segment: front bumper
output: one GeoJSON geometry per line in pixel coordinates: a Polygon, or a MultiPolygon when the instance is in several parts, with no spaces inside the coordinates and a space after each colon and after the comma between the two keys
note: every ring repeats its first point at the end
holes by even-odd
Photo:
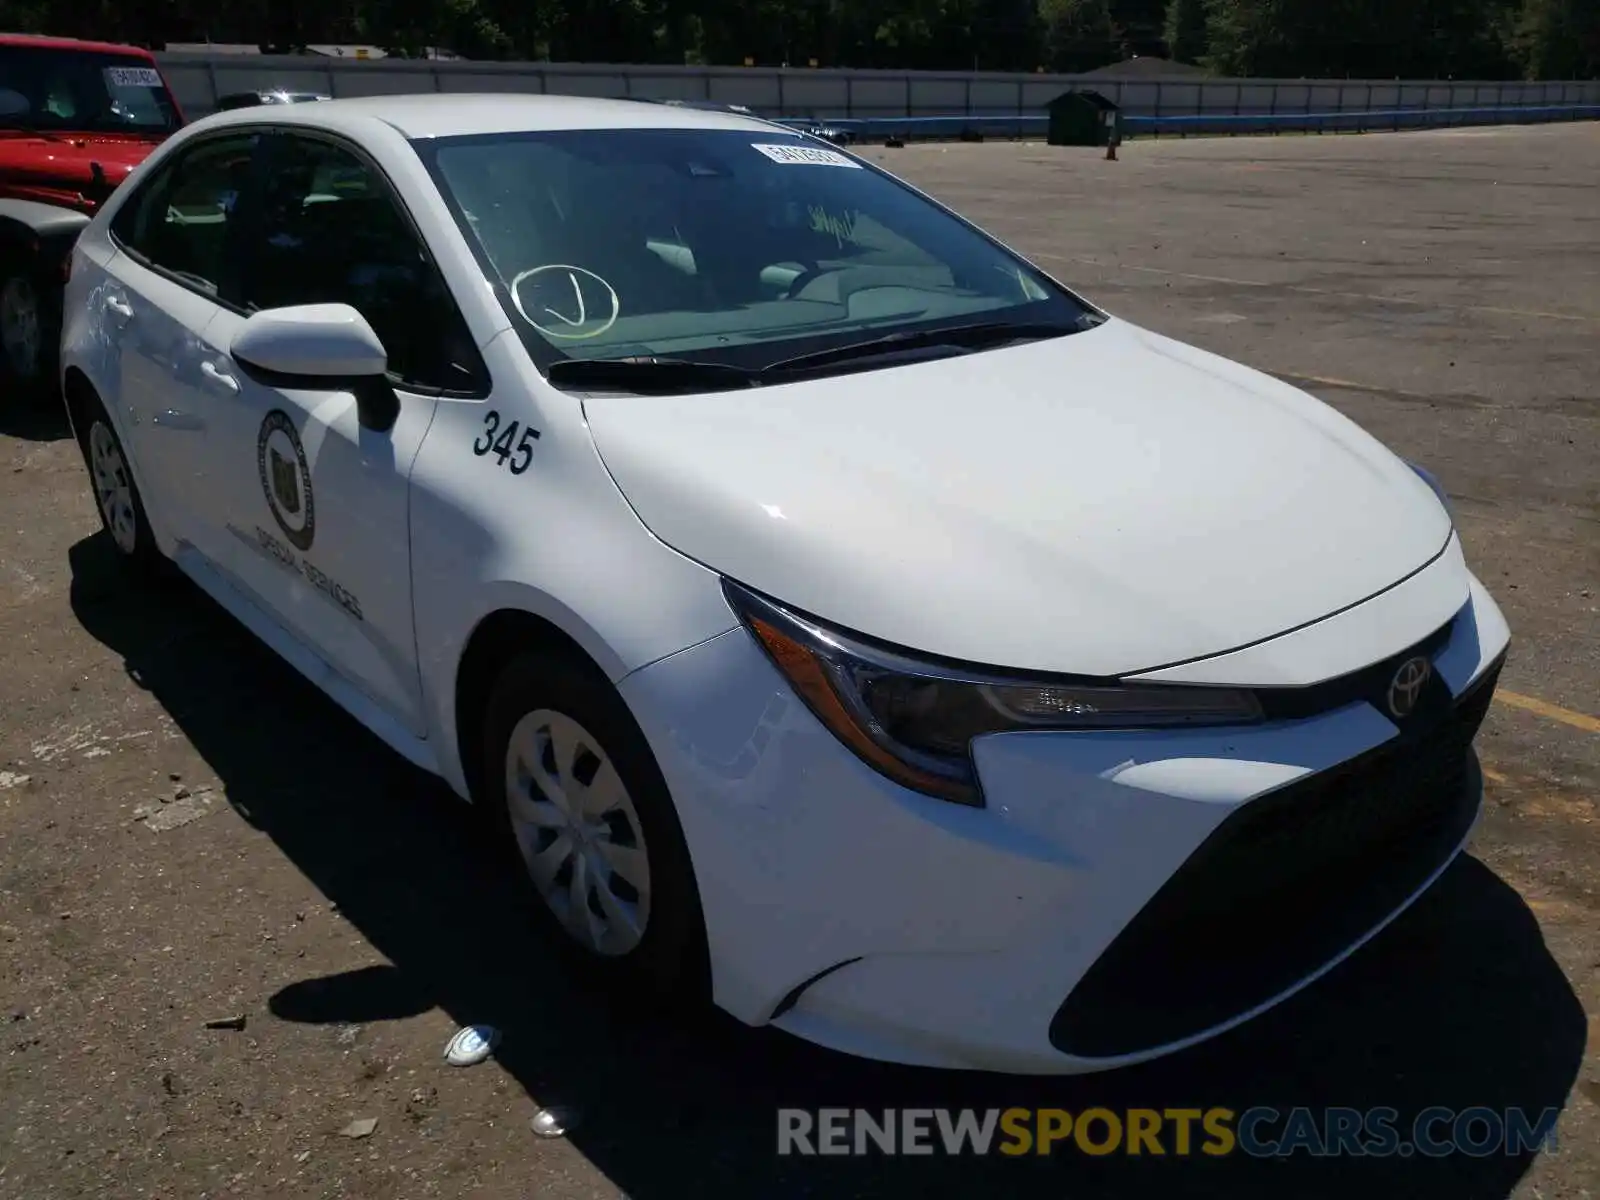
{"type": "Polygon", "coordinates": [[[1079,1073],[1150,1059],[1212,1036],[1279,1002],[1335,965],[1407,906],[1452,862],[1475,822],[1482,790],[1469,745],[1489,702],[1509,634],[1497,606],[1474,579],[1469,600],[1430,649],[1440,686],[1438,711],[1402,730],[1364,699],[1243,729],[997,734],[973,746],[987,807],[970,809],[905,792],[860,763],[817,722],[741,629],[633,673],[620,685],[657,756],[680,813],[702,896],[717,1003],[745,1022],[767,1023],[844,1052],[911,1064],[1034,1073],[1079,1073]]]}

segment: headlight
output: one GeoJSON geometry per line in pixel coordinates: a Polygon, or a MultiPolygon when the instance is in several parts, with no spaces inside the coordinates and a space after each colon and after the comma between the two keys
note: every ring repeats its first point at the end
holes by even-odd
{"type": "Polygon", "coordinates": [[[1027,678],[927,662],[831,629],[725,579],[723,587],[730,604],[782,674],[821,721],[867,764],[901,785],[932,796],[979,807],[983,803],[968,749],[974,737],[1006,731],[1152,728],[1249,723],[1263,719],[1261,707],[1251,692],[1225,688],[1027,678]]]}
{"type": "Polygon", "coordinates": [[[1452,526],[1456,524],[1453,506],[1448,495],[1440,482],[1431,472],[1417,464],[1408,461],[1407,465],[1430,487],[1444,508],[1451,521],[1452,526]]]}

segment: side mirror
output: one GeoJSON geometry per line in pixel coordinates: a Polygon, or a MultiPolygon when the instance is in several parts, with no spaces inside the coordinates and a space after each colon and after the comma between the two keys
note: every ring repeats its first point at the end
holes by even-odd
{"type": "Polygon", "coordinates": [[[382,432],[392,428],[399,411],[399,400],[387,382],[387,353],[380,339],[360,312],[346,304],[316,304],[264,310],[249,316],[229,346],[233,358],[257,381],[267,386],[305,390],[349,390],[355,395],[362,425],[382,432]]]}

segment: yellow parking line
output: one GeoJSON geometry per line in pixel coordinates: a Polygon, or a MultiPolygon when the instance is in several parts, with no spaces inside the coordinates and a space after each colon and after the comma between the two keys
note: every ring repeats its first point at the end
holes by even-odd
{"type": "Polygon", "coordinates": [[[1553,720],[1590,733],[1600,734],[1600,719],[1535,698],[1504,690],[1497,690],[1494,698],[1497,702],[1553,720]]]}

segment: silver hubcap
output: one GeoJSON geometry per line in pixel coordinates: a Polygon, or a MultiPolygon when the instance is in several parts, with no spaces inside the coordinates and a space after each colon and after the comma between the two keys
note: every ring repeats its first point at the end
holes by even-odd
{"type": "Polygon", "coordinates": [[[40,358],[41,334],[38,300],[32,285],[22,277],[11,277],[0,290],[0,343],[3,347],[6,359],[14,374],[23,379],[31,379],[37,372],[40,358]]]}
{"type": "Polygon", "coordinates": [[[640,821],[628,791],[600,742],[569,716],[550,710],[538,710],[523,717],[512,730],[506,760],[506,793],[513,830],[535,888],[569,934],[589,951],[608,956],[625,955],[639,944],[649,920],[650,890],[647,850],[640,821]]]}
{"type": "Polygon", "coordinates": [[[91,469],[96,496],[104,522],[118,549],[126,555],[134,554],[137,543],[137,519],[134,511],[132,486],[123,456],[109,427],[98,419],[92,426],[89,435],[91,469]]]}

